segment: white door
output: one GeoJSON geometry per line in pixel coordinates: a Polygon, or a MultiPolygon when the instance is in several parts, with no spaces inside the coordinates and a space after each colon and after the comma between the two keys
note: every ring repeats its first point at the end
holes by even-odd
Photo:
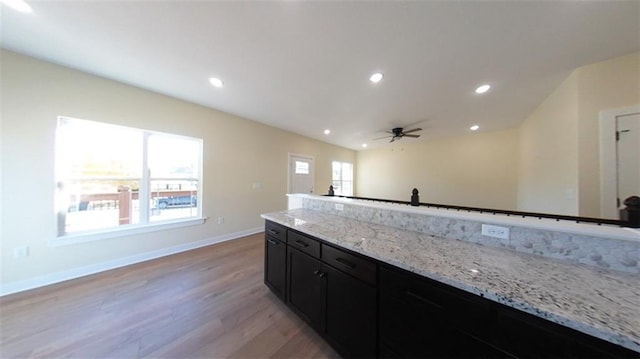
{"type": "Polygon", "coordinates": [[[619,206],[618,201],[622,202],[632,193],[637,196],[639,182],[638,177],[640,162],[639,141],[640,131],[637,124],[640,120],[640,105],[602,111],[600,115],[600,195],[601,218],[619,219],[619,206]]]}
{"type": "Polygon", "coordinates": [[[288,193],[301,193],[310,194],[314,192],[314,158],[309,156],[289,154],[289,180],[288,193]]]}
{"type": "Polygon", "coordinates": [[[616,117],[617,143],[617,184],[618,198],[620,202],[618,205],[624,207],[623,202],[628,197],[633,195],[640,196],[640,114],[634,114],[616,117]]]}

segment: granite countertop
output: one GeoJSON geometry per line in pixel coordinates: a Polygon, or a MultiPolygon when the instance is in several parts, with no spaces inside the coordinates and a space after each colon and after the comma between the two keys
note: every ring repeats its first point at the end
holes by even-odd
{"type": "Polygon", "coordinates": [[[263,218],[300,231],[361,254],[447,284],[611,342],[640,353],[640,278],[633,275],[585,266],[458,240],[453,240],[356,220],[308,209],[295,209],[286,211],[263,214],[263,218]]]}

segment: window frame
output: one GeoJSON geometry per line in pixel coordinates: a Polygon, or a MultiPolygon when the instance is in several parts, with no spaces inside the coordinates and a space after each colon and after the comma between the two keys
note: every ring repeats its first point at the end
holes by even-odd
{"type": "Polygon", "coordinates": [[[80,119],[67,116],[57,116],[56,136],[54,148],[55,170],[55,196],[54,200],[56,216],[56,237],[49,241],[49,245],[56,246],[138,234],[201,224],[207,219],[203,215],[203,172],[204,140],[200,138],[138,128],[104,122],[80,119]],[[104,228],[66,232],[66,219],[68,212],[68,202],[65,197],[69,194],[61,189],[67,184],[80,179],[76,178],[62,178],[60,164],[65,162],[59,158],[58,131],[61,125],[61,121],[79,121],[101,125],[111,126],[125,130],[133,130],[142,136],[142,159],[140,177],[133,180],[139,181],[138,202],[139,219],[137,223],[122,224],[104,228]],[[187,217],[173,218],[155,221],[151,219],[152,201],[152,180],[159,178],[151,175],[149,165],[149,139],[153,134],[167,138],[172,138],[188,140],[194,143],[198,151],[197,166],[197,177],[171,178],[169,180],[182,180],[197,181],[196,213],[187,217]]]}

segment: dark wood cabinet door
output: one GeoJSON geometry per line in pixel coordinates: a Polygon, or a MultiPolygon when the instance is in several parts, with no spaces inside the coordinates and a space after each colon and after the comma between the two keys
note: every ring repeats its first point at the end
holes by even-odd
{"type": "MultiPolygon", "coordinates": [[[[473,334],[455,329],[454,328],[451,340],[451,346],[447,352],[449,357],[454,358],[468,358],[491,359],[505,358],[510,359],[514,359],[515,357],[483,339],[479,338],[473,334]]],[[[490,323],[486,328],[490,331],[490,323]]]]}
{"type": "Polygon", "coordinates": [[[377,292],[374,287],[337,270],[325,265],[322,272],[326,274],[326,329],[325,334],[328,339],[338,350],[343,356],[351,358],[374,358],[376,354],[376,346],[377,340],[376,336],[377,314],[376,302],[377,292]]]}
{"type": "Polygon", "coordinates": [[[391,270],[387,268],[381,268],[379,280],[379,327],[380,343],[400,357],[446,357],[451,347],[449,341],[452,336],[446,321],[445,300],[439,296],[439,292],[420,279],[400,271],[391,270]]]}
{"type": "Polygon", "coordinates": [[[284,301],[285,300],[286,280],[286,244],[283,242],[266,234],[265,239],[265,275],[264,280],[266,285],[279,297],[284,301]]]}
{"type": "Polygon", "coordinates": [[[322,333],[324,330],[325,298],[324,294],[325,286],[325,276],[322,276],[322,265],[320,261],[294,248],[288,247],[288,304],[293,310],[313,327],[322,333]]]}
{"type": "Polygon", "coordinates": [[[498,311],[498,319],[496,327],[496,336],[494,341],[500,348],[518,358],[578,358],[582,359],[591,358],[640,358],[640,355],[625,348],[579,332],[569,328],[518,310],[501,305],[498,311]]]}
{"type": "Polygon", "coordinates": [[[501,310],[498,316],[497,327],[500,335],[496,337],[497,345],[518,358],[556,358],[561,357],[565,358],[569,357],[568,352],[568,341],[562,336],[552,332],[547,329],[547,323],[526,320],[525,316],[518,313],[514,310],[501,310]]]}
{"type": "Polygon", "coordinates": [[[410,294],[403,297],[390,295],[384,292],[380,292],[379,321],[380,343],[400,357],[413,358],[444,357],[446,352],[447,340],[449,333],[448,327],[444,326],[441,316],[437,312],[439,308],[430,308],[426,306],[417,298],[413,298],[410,294]]]}
{"type": "Polygon", "coordinates": [[[380,356],[412,358],[420,357],[457,358],[501,358],[510,356],[486,341],[492,330],[492,324],[488,314],[488,309],[485,305],[466,298],[466,295],[447,290],[430,280],[423,279],[411,274],[384,268],[380,270],[380,302],[379,307],[380,329],[380,356]]]}

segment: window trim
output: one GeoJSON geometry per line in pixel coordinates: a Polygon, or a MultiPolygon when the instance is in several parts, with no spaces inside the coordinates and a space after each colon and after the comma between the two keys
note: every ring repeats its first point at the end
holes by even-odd
{"type": "MultiPolygon", "coordinates": [[[[89,122],[139,131],[143,137],[142,158],[142,172],[139,180],[141,184],[146,181],[147,185],[141,186],[139,195],[151,194],[150,182],[152,178],[148,163],[148,138],[154,134],[176,138],[181,138],[199,142],[198,175],[197,212],[195,216],[157,221],[151,221],[149,216],[151,205],[150,201],[140,203],[140,221],[146,220],[146,222],[75,232],[66,232],[63,226],[65,220],[61,217],[66,217],[66,213],[59,208],[58,197],[58,188],[54,200],[56,207],[56,237],[48,241],[50,246],[58,246],[133,235],[152,232],[181,227],[203,224],[208,217],[203,217],[203,184],[204,140],[200,138],[151,130],[105,122],[81,119],[68,116],[60,115],[57,119],[56,131],[62,119],[89,122]]],[[[59,188],[61,181],[58,175],[58,169],[56,164],[55,184],[59,188]]],[[[57,160],[57,153],[53,156],[57,160]]],[[[55,147],[57,151],[57,141],[55,147]]]]}
{"type": "Polygon", "coordinates": [[[130,236],[178,228],[204,224],[209,217],[190,217],[186,219],[172,221],[156,222],[140,225],[140,224],[125,226],[114,227],[108,230],[87,231],[74,233],[56,237],[48,241],[48,246],[55,247],[90,242],[100,240],[130,236]]]}

